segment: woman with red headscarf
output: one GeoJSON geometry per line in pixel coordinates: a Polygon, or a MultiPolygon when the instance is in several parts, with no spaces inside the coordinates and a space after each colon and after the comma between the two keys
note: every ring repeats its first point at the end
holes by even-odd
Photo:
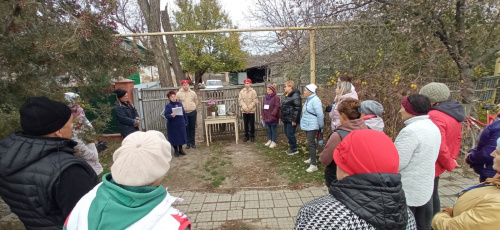
{"type": "Polygon", "coordinates": [[[401,180],[401,176],[398,172],[399,159],[398,152],[391,139],[383,133],[375,130],[364,129],[351,131],[336,148],[332,154],[337,166],[337,173],[338,181],[332,182],[329,187],[329,194],[320,198],[308,202],[302,206],[298,213],[295,229],[331,229],[348,230],[367,229],[390,230],[416,230],[415,221],[411,212],[407,206],[401,180]]]}

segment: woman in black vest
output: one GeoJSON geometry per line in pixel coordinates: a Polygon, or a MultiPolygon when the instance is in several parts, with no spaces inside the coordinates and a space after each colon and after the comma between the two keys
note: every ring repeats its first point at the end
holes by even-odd
{"type": "Polygon", "coordinates": [[[128,99],[128,94],[126,90],[120,89],[115,90],[117,100],[115,103],[115,111],[119,126],[120,133],[122,136],[124,138],[131,133],[139,130],[140,119],[136,109],[133,105],[128,99]]]}

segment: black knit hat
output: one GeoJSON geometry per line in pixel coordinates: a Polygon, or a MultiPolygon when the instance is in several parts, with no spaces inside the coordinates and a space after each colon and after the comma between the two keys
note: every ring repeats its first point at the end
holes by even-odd
{"type": "Polygon", "coordinates": [[[115,92],[117,97],[120,98],[121,98],[127,94],[127,91],[123,89],[119,89],[121,88],[117,89],[113,92],[115,92]]]}
{"type": "Polygon", "coordinates": [[[26,103],[22,105],[19,111],[20,113],[21,125],[24,134],[34,136],[43,136],[58,131],[67,123],[71,116],[71,110],[66,104],[51,100],[46,97],[30,97],[26,103]]]}

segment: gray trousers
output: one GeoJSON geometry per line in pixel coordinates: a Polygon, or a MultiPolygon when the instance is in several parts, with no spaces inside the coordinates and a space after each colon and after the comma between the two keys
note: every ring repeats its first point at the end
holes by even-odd
{"type": "Polygon", "coordinates": [[[310,155],[311,163],[311,165],[317,165],[316,161],[316,138],[318,130],[312,130],[310,131],[306,131],[307,145],[308,150],[310,155]]]}

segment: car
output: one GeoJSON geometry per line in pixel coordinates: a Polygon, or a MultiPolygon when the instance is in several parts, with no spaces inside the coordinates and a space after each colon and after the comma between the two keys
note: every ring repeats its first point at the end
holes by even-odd
{"type": "Polygon", "coordinates": [[[207,80],[205,89],[215,89],[223,87],[222,81],[220,80],[207,80]]]}

